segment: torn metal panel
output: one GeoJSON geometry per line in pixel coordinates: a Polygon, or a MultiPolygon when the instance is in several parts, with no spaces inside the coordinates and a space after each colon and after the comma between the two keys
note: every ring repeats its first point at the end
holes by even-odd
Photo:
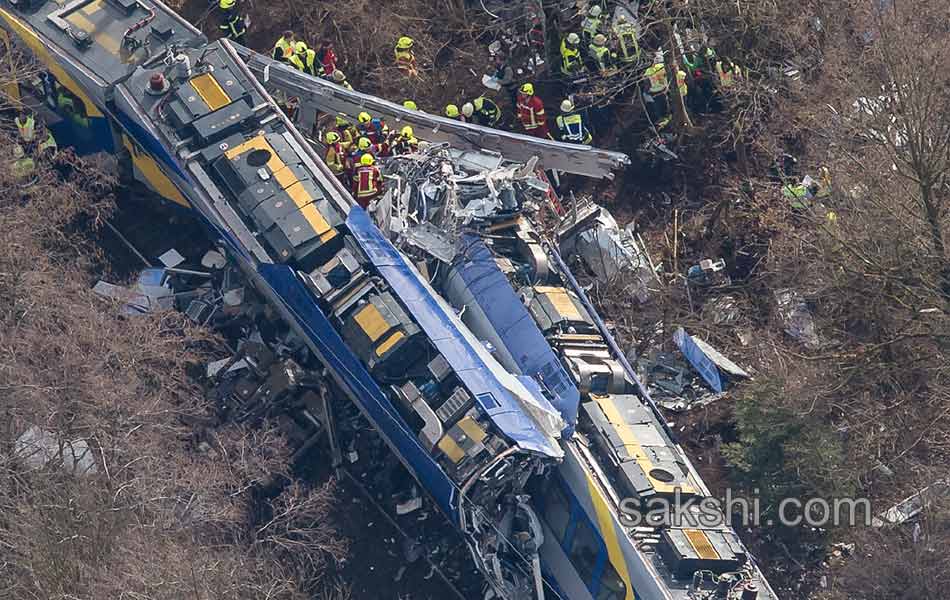
{"type": "Polygon", "coordinates": [[[907,522],[915,518],[935,503],[950,496],[950,482],[940,480],[922,489],[872,519],[872,526],[880,528],[889,525],[899,525],[907,522]]]}
{"type": "Polygon", "coordinates": [[[92,451],[84,439],[62,440],[53,433],[37,426],[31,426],[14,442],[14,454],[23,460],[32,469],[39,469],[53,462],[57,463],[65,472],[76,475],[95,474],[98,470],[92,451]]]}
{"type": "Polygon", "coordinates": [[[185,257],[180,254],[176,249],[172,248],[167,251],[158,257],[158,260],[164,265],[169,268],[174,268],[185,262],[185,257]]]}
{"type": "Polygon", "coordinates": [[[402,241],[408,245],[426,253],[447,264],[451,264],[456,255],[456,248],[452,240],[447,237],[445,233],[430,223],[424,222],[407,230],[403,236],[402,241]]]}
{"type": "Polygon", "coordinates": [[[679,349],[704,380],[714,391],[718,393],[724,391],[724,385],[718,369],[716,365],[702,350],[695,342],[693,338],[687,334],[683,328],[679,328],[674,332],[673,339],[679,349]]]}
{"type": "Polygon", "coordinates": [[[131,315],[138,315],[153,312],[166,311],[174,308],[175,300],[174,292],[171,286],[165,269],[145,269],[140,274],[135,284],[129,289],[102,281],[97,282],[92,291],[100,296],[125,302],[121,309],[122,314],[131,315]]]}
{"type": "MultiPolygon", "coordinates": [[[[343,115],[355,121],[359,113],[365,111],[388,122],[391,127],[409,125],[427,141],[436,143],[447,142],[454,148],[462,150],[491,150],[514,162],[526,162],[536,156],[542,168],[598,178],[612,178],[613,171],[624,168],[631,160],[623,153],[598,149],[588,146],[562,143],[456,121],[436,115],[406,109],[399,104],[366,94],[345,89],[327,81],[307,75],[292,67],[276,61],[238,45],[232,44],[255,75],[268,89],[275,89],[300,100],[300,113],[305,117],[317,112],[343,115]]],[[[314,123],[300,122],[301,127],[310,128],[314,123]]]]}
{"type": "Polygon", "coordinates": [[[562,219],[558,229],[558,237],[559,249],[562,254],[579,256],[598,280],[608,282],[624,275],[634,275],[635,282],[633,292],[639,301],[644,302],[650,297],[647,282],[653,277],[652,268],[647,257],[629,228],[621,229],[611,214],[604,208],[592,203],[578,206],[562,219]]]}
{"type": "Polygon", "coordinates": [[[775,290],[774,295],[785,332],[793,338],[801,342],[809,349],[818,349],[821,345],[813,315],[802,295],[793,289],[783,289],[775,290]]]}
{"type": "Polygon", "coordinates": [[[735,363],[723,355],[717,350],[703,340],[694,336],[690,336],[692,340],[701,351],[722,371],[732,377],[751,378],[751,375],[735,363]]]}

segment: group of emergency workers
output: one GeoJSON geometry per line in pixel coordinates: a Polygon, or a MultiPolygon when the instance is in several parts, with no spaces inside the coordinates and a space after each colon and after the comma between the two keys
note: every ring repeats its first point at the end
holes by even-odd
{"type": "Polygon", "coordinates": [[[348,89],[353,89],[342,70],[337,67],[337,57],[332,42],[325,39],[317,50],[312,49],[305,41],[299,40],[293,31],[287,30],[279,37],[272,50],[272,58],[286,63],[309,75],[329,80],[348,89]]]}
{"type": "MultiPolygon", "coordinates": [[[[396,132],[390,131],[383,121],[363,111],[355,125],[338,116],[335,127],[322,137],[327,147],[326,161],[335,174],[351,187],[358,202],[364,206],[382,193],[382,178],[376,162],[378,158],[414,152],[419,143],[409,125],[396,132]]],[[[719,57],[711,46],[682,56],[682,65],[666,61],[661,49],[644,70],[643,100],[651,118],[661,129],[670,119],[670,79],[668,65],[673,66],[676,88],[685,105],[701,110],[719,92],[728,92],[743,77],[741,68],[728,59],[719,57]]],[[[567,83],[594,70],[602,75],[609,75],[615,67],[639,66],[641,62],[637,25],[620,12],[612,19],[604,15],[603,4],[592,4],[574,25],[579,30],[566,32],[560,42],[560,70],[567,83]]],[[[533,82],[517,83],[514,70],[503,53],[494,53],[494,78],[509,97],[518,123],[526,135],[553,140],[543,100],[536,94],[533,82]]],[[[312,76],[325,78],[348,89],[353,89],[339,66],[332,42],[325,40],[316,51],[292,31],[287,29],[273,45],[272,58],[286,63],[312,76]]],[[[56,141],[46,127],[38,124],[35,115],[22,111],[15,119],[19,142],[13,146],[13,171],[26,176],[34,171],[36,157],[50,157],[57,152],[56,141]]],[[[464,102],[447,104],[443,110],[444,117],[488,127],[499,127],[502,122],[502,110],[497,102],[483,94],[464,102]]],[[[559,140],[578,144],[591,144],[592,134],[584,115],[569,96],[559,104],[560,112],[554,119],[559,140]]],[[[240,6],[241,0],[218,0],[221,31],[227,38],[243,43],[249,21],[240,6]]],[[[394,65],[405,77],[419,77],[412,37],[400,35],[395,42],[394,65]]],[[[405,100],[402,105],[409,110],[420,110],[413,100],[405,100]]],[[[536,18],[532,32],[541,27],[536,18]]]]}
{"type": "Polygon", "coordinates": [[[52,133],[33,113],[24,109],[19,111],[13,122],[17,130],[17,139],[12,148],[12,156],[10,163],[12,173],[19,179],[31,179],[36,169],[37,159],[52,159],[59,149],[52,133]]]}
{"type": "MultiPolygon", "coordinates": [[[[662,50],[655,53],[652,60],[644,60],[638,40],[638,25],[620,10],[612,19],[604,11],[606,3],[600,2],[583,9],[560,38],[560,72],[570,94],[559,103],[559,112],[551,122],[556,128],[552,133],[543,100],[536,92],[534,82],[517,81],[516,72],[503,52],[493,52],[494,79],[509,99],[518,128],[529,136],[579,144],[591,144],[593,136],[586,112],[576,106],[571,92],[575,83],[592,74],[608,77],[618,72],[644,68],[642,97],[652,122],[661,130],[669,121],[671,114],[671,79],[685,105],[700,110],[708,108],[717,91],[726,93],[742,76],[742,69],[727,59],[720,59],[710,46],[681,56],[682,64],[666,61],[662,50]],[[669,65],[676,71],[671,78],[667,72],[669,65]]],[[[358,202],[365,207],[383,192],[383,183],[377,159],[415,151],[419,145],[410,126],[391,132],[383,121],[363,112],[355,125],[337,115],[335,127],[321,136],[327,148],[326,161],[335,174],[351,188],[358,202]]],[[[343,71],[337,65],[337,57],[331,42],[325,40],[316,51],[289,29],[274,44],[271,58],[284,62],[312,76],[321,77],[352,90],[343,71]]],[[[443,106],[442,115],[447,118],[488,127],[500,127],[504,121],[501,107],[495,100],[483,94],[477,97],[443,106]]],[[[412,37],[402,35],[395,40],[393,67],[405,78],[418,78],[419,70],[412,37]]],[[[245,33],[247,21],[236,5],[241,0],[218,0],[224,22],[222,29],[227,37],[241,41],[245,33]]],[[[409,110],[420,110],[415,101],[407,98],[402,105],[409,110]]],[[[536,18],[531,32],[541,27],[536,18]]],[[[543,43],[536,49],[543,53],[543,43]]]]}
{"type": "MultiPolygon", "coordinates": [[[[718,104],[718,95],[729,92],[742,76],[742,70],[728,59],[718,57],[713,47],[705,46],[696,51],[689,50],[681,58],[681,64],[674,61],[668,63],[662,50],[656,52],[643,71],[643,99],[652,122],[661,128],[669,122],[671,116],[670,101],[671,80],[675,80],[676,89],[686,106],[700,112],[718,104]],[[668,75],[668,67],[676,72],[668,75]]],[[[579,31],[567,31],[560,41],[560,70],[568,85],[595,70],[599,75],[608,76],[618,71],[640,68],[643,58],[638,40],[638,26],[620,10],[612,19],[605,15],[601,4],[594,4],[588,8],[576,26],[579,31]]]]}
{"type": "Polygon", "coordinates": [[[383,158],[413,153],[418,149],[419,143],[411,126],[406,125],[397,132],[391,130],[382,119],[374,117],[366,112],[361,112],[358,116],[356,125],[338,115],[331,129],[323,133],[322,139],[326,147],[325,162],[342,183],[349,186],[354,197],[359,205],[365,208],[384,192],[383,180],[377,160],[383,158]]]}

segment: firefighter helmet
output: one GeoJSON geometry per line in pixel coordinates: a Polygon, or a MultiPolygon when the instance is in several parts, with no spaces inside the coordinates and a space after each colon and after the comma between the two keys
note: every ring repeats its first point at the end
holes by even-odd
{"type": "Polygon", "coordinates": [[[371,140],[365,137],[360,137],[357,143],[357,147],[362,150],[367,150],[372,146],[371,140]]]}
{"type": "Polygon", "coordinates": [[[445,108],[445,116],[451,118],[457,118],[459,115],[459,108],[454,104],[448,104],[445,108]]]}
{"type": "Polygon", "coordinates": [[[473,103],[467,102],[461,107],[462,114],[467,117],[471,117],[474,112],[474,108],[473,103]]]}
{"type": "Polygon", "coordinates": [[[340,139],[339,133],[330,131],[325,136],[325,141],[329,144],[333,144],[337,143],[340,139]]]}
{"type": "Polygon", "coordinates": [[[418,108],[416,104],[413,100],[405,100],[403,103],[403,107],[409,110],[418,110],[418,108]]]}
{"type": "Polygon", "coordinates": [[[410,49],[413,45],[413,39],[407,36],[403,36],[398,39],[397,44],[397,48],[403,50],[410,49]]]}
{"type": "Polygon", "coordinates": [[[374,164],[375,160],[372,154],[366,153],[361,156],[360,160],[360,164],[364,166],[371,166],[374,164]]]}
{"type": "Polygon", "coordinates": [[[573,103],[570,99],[564,99],[560,105],[561,111],[566,113],[573,111],[575,107],[573,103]]]}
{"type": "Polygon", "coordinates": [[[358,122],[362,124],[369,123],[372,119],[372,118],[370,114],[366,112],[360,112],[358,115],[358,122]]]}
{"type": "Polygon", "coordinates": [[[532,83],[526,83],[521,86],[520,90],[523,94],[528,95],[534,95],[534,87],[532,83]]]}

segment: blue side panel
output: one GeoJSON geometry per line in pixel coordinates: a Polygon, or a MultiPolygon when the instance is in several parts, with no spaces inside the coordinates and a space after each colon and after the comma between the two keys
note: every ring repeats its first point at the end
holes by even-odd
{"type": "Polygon", "coordinates": [[[711,388],[717,393],[723,391],[723,383],[718,368],[695,343],[683,328],[679,328],[674,332],[673,340],[690,363],[711,388]]]}
{"type": "Polygon", "coordinates": [[[565,440],[572,434],[576,421],[580,395],[560,361],[553,351],[524,305],[520,300],[504,274],[498,267],[489,249],[479,238],[473,235],[465,235],[462,241],[464,252],[455,269],[485,313],[488,319],[522,372],[541,381],[552,395],[552,404],[568,425],[562,435],[565,440]]]}
{"type": "Polygon", "coordinates": [[[390,441],[440,507],[453,522],[457,521],[455,486],[429,454],[418,442],[415,435],[403,422],[384,393],[345,343],[319,308],[310,293],[291,268],[284,265],[264,264],[259,267],[259,273],[283,301],[293,314],[295,319],[318,349],[328,368],[332,370],[352,392],[355,399],[375,424],[378,431],[390,441]]]}
{"type": "MultiPolygon", "coordinates": [[[[393,291],[411,311],[419,325],[451,366],[459,378],[477,400],[480,406],[492,419],[496,426],[523,449],[557,457],[563,453],[539,428],[498,379],[489,366],[470,344],[450,317],[447,306],[438,301],[431,289],[421,281],[416,271],[374,225],[366,212],[358,207],[352,207],[347,218],[347,226],[378,271],[391,287],[393,291]]],[[[534,396],[539,405],[554,411],[542,394],[534,396]]]]}
{"type": "Polygon", "coordinates": [[[72,122],[63,115],[59,115],[64,117],[62,121],[48,126],[59,147],[71,146],[78,155],[83,156],[100,152],[114,153],[114,142],[107,118],[101,117],[88,117],[88,127],[83,127],[72,122]]]}

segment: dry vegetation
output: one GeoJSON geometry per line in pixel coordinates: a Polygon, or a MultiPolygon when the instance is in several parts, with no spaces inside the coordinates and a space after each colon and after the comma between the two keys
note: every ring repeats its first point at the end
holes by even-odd
{"type": "MultiPolygon", "coordinates": [[[[720,121],[705,119],[703,136],[689,136],[689,151],[702,158],[690,166],[700,179],[687,179],[667,213],[650,205],[638,215],[647,223],[652,210],[663,215],[661,229],[643,232],[654,255],[672,271],[675,244],[680,272],[703,257],[725,256],[735,281],[729,288],[686,297],[681,279],[661,289],[652,305],[640,308],[603,290],[601,294],[627,335],[643,341],[660,322],[666,334],[681,324],[756,370],[756,381],[738,388],[727,411],[721,407],[683,419],[698,435],[691,444],[720,451],[730,482],[761,491],[766,509],[783,496],[867,496],[877,512],[946,475],[950,437],[948,259],[945,239],[950,165],[950,82],[944,62],[949,48],[946,0],[884,3],[842,2],[799,5],[750,0],[741,2],[690,2],[690,15],[709,25],[722,55],[733,56],[753,72],[720,121]],[[817,178],[820,165],[830,170],[832,195],[804,210],[791,207],[768,172],[781,151],[797,156],[801,174],[817,178]],[[772,294],[783,287],[798,290],[810,302],[822,344],[811,350],[786,335],[772,294]],[[736,323],[717,324],[708,301],[727,293],[736,297],[742,313],[736,323]],[[784,60],[804,67],[802,86],[773,75],[784,60]],[[733,167],[725,170],[720,151],[744,146],[733,167]],[[860,96],[871,99],[873,108],[860,110],[853,105],[860,96]],[[750,330],[754,341],[743,347],[735,334],[750,330]],[[674,231],[672,213],[678,207],[678,226],[674,231]]],[[[944,598],[950,560],[938,549],[950,542],[945,510],[928,513],[916,542],[910,528],[881,530],[843,527],[822,531],[777,528],[758,532],[765,544],[758,551],[776,583],[788,589],[788,597],[857,598],[944,598]],[[835,562],[822,589],[817,576],[825,572],[823,548],[836,541],[857,543],[855,556],[835,562]]],[[[706,470],[724,472],[716,459],[706,470]]]]}
{"type": "Polygon", "coordinates": [[[201,360],[206,333],[191,327],[177,313],[129,320],[91,293],[89,267],[102,268],[88,235],[113,207],[111,180],[77,159],[62,158],[73,164],[65,178],[41,165],[39,182],[24,190],[9,174],[6,162],[0,168],[0,188],[7,190],[0,204],[0,407],[3,417],[0,446],[0,597],[18,600],[46,598],[302,598],[320,587],[325,562],[345,553],[345,545],[325,520],[334,498],[330,487],[310,490],[294,485],[266,504],[255,499],[261,486],[287,475],[287,455],[282,439],[271,430],[216,429],[196,437],[196,426],[209,421],[203,395],[187,371],[201,360]],[[64,440],[87,440],[99,471],[86,475],[67,474],[53,463],[34,471],[14,455],[14,440],[33,424],[64,440]]]}

